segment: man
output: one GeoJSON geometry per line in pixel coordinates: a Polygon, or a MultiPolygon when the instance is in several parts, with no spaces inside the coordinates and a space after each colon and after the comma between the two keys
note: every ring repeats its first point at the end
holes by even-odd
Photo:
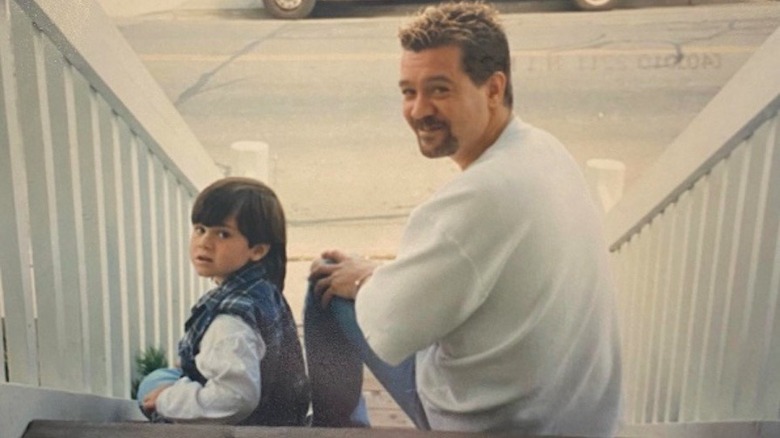
{"type": "Polygon", "coordinates": [[[312,265],[312,286],[307,302],[305,332],[307,353],[313,388],[315,426],[338,426],[368,424],[360,395],[361,367],[364,361],[419,428],[443,430],[512,430],[530,434],[607,435],[616,432],[621,402],[621,362],[607,254],[598,214],[577,164],[557,140],[513,116],[508,42],[493,8],[484,4],[462,3],[427,7],[399,33],[402,46],[400,81],[404,116],[416,135],[421,153],[430,158],[449,156],[463,171],[411,214],[396,259],[382,266],[336,251],[327,251],[312,265]]]}

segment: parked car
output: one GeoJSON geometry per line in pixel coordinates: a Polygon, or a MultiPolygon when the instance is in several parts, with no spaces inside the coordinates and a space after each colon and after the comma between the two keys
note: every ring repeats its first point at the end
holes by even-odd
{"type": "MultiPolygon", "coordinates": [[[[318,0],[263,0],[264,7],[272,17],[283,19],[300,19],[309,16],[318,0]]],[[[586,11],[600,11],[613,9],[619,0],[570,0],[576,8],[586,11]]]]}

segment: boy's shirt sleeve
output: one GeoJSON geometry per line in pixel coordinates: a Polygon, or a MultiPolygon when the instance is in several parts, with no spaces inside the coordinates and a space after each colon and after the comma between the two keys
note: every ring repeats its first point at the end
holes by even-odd
{"type": "Polygon", "coordinates": [[[205,386],[184,377],[159,395],[156,405],[157,411],[161,416],[179,422],[195,422],[236,423],[247,417],[257,406],[260,400],[261,388],[260,361],[265,356],[266,346],[260,334],[241,319],[235,316],[222,314],[216,317],[204,334],[200,346],[200,352],[195,359],[197,368],[207,380],[205,386]]]}

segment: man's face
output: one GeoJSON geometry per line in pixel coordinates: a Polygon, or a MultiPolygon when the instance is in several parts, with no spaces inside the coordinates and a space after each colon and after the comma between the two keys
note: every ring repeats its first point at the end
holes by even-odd
{"type": "Polygon", "coordinates": [[[399,86],[403,95],[403,110],[404,116],[416,135],[422,154],[430,158],[450,156],[462,167],[466,164],[485,147],[485,135],[490,117],[487,86],[476,86],[462,69],[460,48],[452,45],[415,52],[411,51],[404,51],[402,56],[399,86]]]}

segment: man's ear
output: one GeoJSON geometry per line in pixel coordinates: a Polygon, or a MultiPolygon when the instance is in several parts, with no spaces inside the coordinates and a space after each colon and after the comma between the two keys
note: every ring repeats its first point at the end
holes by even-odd
{"type": "Polygon", "coordinates": [[[491,107],[503,105],[504,96],[507,85],[507,77],[502,71],[495,71],[490,77],[487,82],[487,86],[488,96],[491,107]]]}
{"type": "Polygon", "coordinates": [[[266,256],[270,250],[270,244],[257,244],[250,248],[250,260],[254,262],[258,262],[266,256]]]}

